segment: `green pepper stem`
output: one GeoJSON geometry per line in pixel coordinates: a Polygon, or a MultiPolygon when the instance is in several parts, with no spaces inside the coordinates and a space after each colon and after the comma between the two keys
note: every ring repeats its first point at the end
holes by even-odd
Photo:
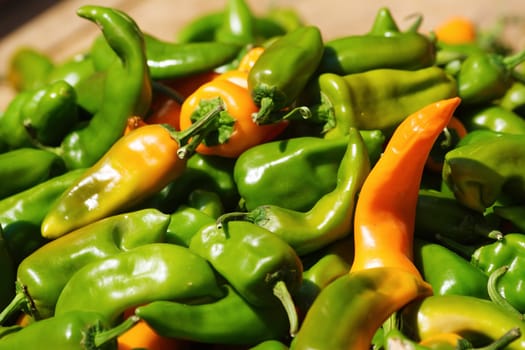
{"type": "Polygon", "coordinates": [[[407,28],[405,32],[414,33],[418,32],[421,27],[423,20],[423,14],[419,13],[414,13],[410,15],[405,18],[408,19],[414,17],[415,17],[415,19],[413,23],[407,28]]]}
{"type": "Polygon", "coordinates": [[[279,299],[285,310],[287,314],[290,325],[289,332],[291,337],[295,337],[298,330],[298,319],[297,312],[296,308],[292,298],[284,281],[281,280],[276,282],[273,288],[273,294],[279,299]]]}
{"type": "Polygon", "coordinates": [[[517,316],[520,320],[524,320],[524,315],[522,314],[513,306],[501,295],[497,289],[497,283],[500,277],[504,275],[508,270],[510,266],[504,265],[495,270],[489,275],[488,279],[487,288],[490,299],[495,303],[503,307],[510,313],[517,316]]]}
{"type": "Polygon", "coordinates": [[[111,340],[116,338],[130,329],[134,326],[140,321],[140,317],[136,315],[132,315],[126,319],[118,325],[110,329],[94,334],[94,338],[93,341],[97,349],[102,346],[102,345],[111,340]]]}
{"type": "Polygon", "coordinates": [[[278,119],[283,120],[304,120],[308,119],[312,117],[312,113],[310,109],[308,107],[304,106],[300,106],[300,107],[293,108],[293,109],[280,118],[278,119]]]}
{"type": "Polygon", "coordinates": [[[525,61],[525,50],[504,58],[503,59],[502,61],[504,65],[509,70],[514,68],[520,64],[525,61]]]}
{"type": "Polygon", "coordinates": [[[501,337],[486,346],[478,348],[474,348],[471,350],[498,350],[507,348],[507,346],[516,340],[521,336],[521,332],[519,328],[515,327],[517,328],[513,328],[508,331],[501,337]]]}
{"type": "Polygon", "coordinates": [[[221,229],[224,225],[224,223],[226,223],[229,221],[236,220],[249,221],[251,222],[249,213],[245,212],[228,212],[219,216],[216,220],[216,224],[217,228],[221,229]]]}
{"type": "Polygon", "coordinates": [[[6,320],[12,315],[16,312],[20,311],[23,307],[26,302],[27,302],[25,293],[21,292],[17,292],[13,298],[8,305],[4,308],[0,314],[0,325],[3,325],[6,320]]]}
{"type": "Polygon", "coordinates": [[[260,106],[259,111],[255,113],[252,117],[254,123],[259,124],[264,124],[268,123],[269,117],[268,117],[271,113],[273,110],[275,105],[273,100],[269,97],[263,97],[260,102],[260,106]]]}
{"type": "Polygon", "coordinates": [[[170,131],[172,138],[179,143],[181,147],[177,150],[177,154],[180,159],[187,159],[195,150],[207,133],[211,131],[208,127],[213,120],[219,117],[220,113],[226,109],[222,103],[217,105],[202,117],[185,130],[179,131],[170,131]]]}

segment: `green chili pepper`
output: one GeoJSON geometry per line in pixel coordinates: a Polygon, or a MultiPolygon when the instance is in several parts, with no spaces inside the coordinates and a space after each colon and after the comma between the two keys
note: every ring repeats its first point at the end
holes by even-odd
{"type": "Polygon", "coordinates": [[[61,159],[55,154],[42,150],[31,148],[20,148],[5,152],[0,154],[0,189],[0,199],[19,193],[65,172],[65,166],[61,159]]]}
{"type": "Polygon", "coordinates": [[[486,51],[476,43],[467,43],[455,44],[445,43],[441,41],[437,40],[436,43],[436,55],[435,64],[439,66],[443,67],[453,62],[459,62],[460,65],[465,59],[471,55],[476,54],[482,54],[486,51]]]}
{"type": "Polygon", "coordinates": [[[223,285],[224,296],[213,302],[194,305],[170,301],[154,301],[146,305],[137,307],[135,313],[160,335],[205,343],[210,343],[232,345],[254,345],[267,340],[286,339],[289,325],[284,310],[278,305],[258,307],[248,303],[230,284],[223,285]]]}
{"type": "Polygon", "coordinates": [[[525,234],[517,233],[506,234],[495,242],[489,244],[483,245],[476,249],[472,255],[471,262],[472,264],[488,275],[492,274],[498,269],[504,266],[508,268],[504,274],[497,279],[495,288],[502,297],[517,310],[521,313],[525,313],[525,301],[523,300],[524,286],[524,274],[521,268],[525,257],[525,234]]]}
{"type": "Polygon", "coordinates": [[[506,92],[499,101],[498,104],[504,108],[508,110],[512,111],[521,116],[525,118],[525,83],[518,81],[514,81],[510,87],[508,88],[506,92]]]}
{"type": "Polygon", "coordinates": [[[117,337],[132,328],[139,320],[137,316],[132,316],[126,319],[116,326],[112,328],[102,316],[96,313],[90,312],[71,312],[63,315],[53,317],[33,323],[14,332],[9,333],[0,339],[0,349],[5,350],[10,349],[29,349],[37,347],[44,349],[69,350],[116,350],[118,346],[117,343],[117,337]]]}
{"type": "Polygon", "coordinates": [[[260,109],[254,117],[255,122],[261,124],[273,121],[269,114],[291,106],[298,97],[317,68],[323,54],[323,42],[319,28],[312,26],[302,26],[280,37],[267,47],[250,70],[248,77],[248,88],[256,105],[260,106],[260,109]]]}
{"type": "Polygon", "coordinates": [[[263,341],[258,344],[254,346],[249,348],[249,350],[288,350],[288,346],[283,343],[283,342],[276,340],[270,339],[272,340],[269,340],[263,341]]]}
{"type": "MultiPolygon", "coordinates": [[[[321,197],[335,189],[337,180],[337,173],[348,144],[348,138],[325,139],[313,136],[301,136],[268,142],[254,147],[244,152],[237,159],[233,170],[233,174],[242,203],[243,207],[249,211],[261,206],[269,204],[293,210],[306,211],[313,207],[321,197]]],[[[370,164],[374,164],[380,156],[385,139],[382,132],[375,130],[371,131],[359,131],[365,143],[370,160],[370,164]]]]}
{"type": "Polygon", "coordinates": [[[107,71],[97,71],[78,82],[75,88],[77,99],[77,106],[78,106],[80,115],[87,115],[84,119],[88,120],[98,112],[104,100],[104,86],[106,83],[107,71]]]}
{"type": "Polygon", "coordinates": [[[458,117],[469,131],[481,129],[488,129],[496,132],[500,132],[525,135],[525,119],[516,113],[497,104],[490,104],[488,105],[461,111],[458,115],[458,117]]]}
{"type": "Polygon", "coordinates": [[[190,243],[190,249],[209,261],[212,266],[235,288],[237,292],[251,304],[261,307],[274,305],[280,302],[287,312],[290,325],[290,333],[294,334],[298,326],[296,311],[293,304],[292,295],[299,289],[302,279],[303,268],[301,260],[292,247],[279,237],[267,230],[249,222],[241,221],[227,221],[222,223],[205,226],[194,235],[190,243]]]}
{"type": "Polygon", "coordinates": [[[508,197],[510,201],[517,203],[523,203],[525,196],[525,174],[523,170],[525,166],[525,140],[522,135],[518,135],[489,132],[489,136],[470,144],[460,145],[446,154],[442,173],[443,181],[453,192],[457,200],[464,205],[475,210],[482,212],[493,204],[504,195],[508,197]]]}
{"type": "Polygon", "coordinates": [[[79,82],[90,76],[96,71],[90,54],[80,54],[74,56],[62,63],[54,66],[54,67],[49,73],[47,78],[48,82],[54,82],[60,80],[67,82],[70,86],[76,87],[79,82]]]}
{"type": "Polygon", "coordinates": [[[50,146],[56,146],[73,128],[77,120],[77,113],[76,96],[74,88],[62,79],[52,83],[46,84],[39,89],[20,92],[9,104],[4,114],[0,116],[0,133],[3,143],[7,144],[10,149],[25,147],[33,147],[35,142],[50,146]]]}
{"type": "Polygon", "coordinates": [[[204,227],[215,223],[215,218],[193,207],[186,205],[181,205],[170,215],[171,217],[170,223],[167,229],[166,236],[166,242],[181,245],[187,247],[189,247],[192,237],[204,227]]]}
{"type": "Polygon", "coordinates": [[[489,221],[485,216],[477,211],[467,208],[459,203],[456,199],[444,193],[433,190],[427,190],[421,189],[418,196],[418,200],[416,208],[415,227],[415,235],[420,238],[435,241],[437,236],[450,238],[461,243],[474,243],[492,237],[496,237],[501,234],[494,223],[489,221]]]}
{"type": "Polygon", "coordinates": [[[108,70],[107,76],[104,87],[104,99],[98,111],[83,127],[69,133],[56,151],[63,157],[69,169],[92,166],[111,146],[123,133],[127,120],[131,116],[144,116],[149,107],[151,99],[151,87],[149,73],[146,61],[143,36],[136,24],[129,16],[118,10],[106,7],[85,5],[79,8],[76,13],[82,17],[94,22],[100,27],[105,38],[120,59],[115,61],[108,70]]]}
{"type": "Polygon", "coordinates": [[[3,234],[8,246],[10,252],[14,260],[17,265],[27,256],[39,247],[48,241],[41,236],[40,226],[45,216],[49,210],[52,204],[67,188],[82,175],[85,169],[77,169],[49,179],[26,190],[0,200],[0,225],[3,229],[3,234]]]}
{"type": "Polygon", "coordinates": [[[170,217],[154,209],[146,209],[137,211],[111,216],[88,225],[47,243],[22,260],[17,269],[17,294],[8,307],[1,312],[0,323],[14,312],[21,310],[38,320],[53,315],[56,303],[63,288],[76,271],[91,262],[97,261],[146,244],[164,241],[170,217]]]}
{"type": "Polygon", "coordinates": [[[14,287],[16,278],[15,267],[14,263],[6,243],[3,237],[3,233],[0,225],[0,265],[2,268],[0,271],[0,277],[2,284],[0,287],[0,309],[4,308],[9,304],[10,300],[14,297],[15,291],[14,287]]]}
{"type": "MultiPolygon", "coordinates": [[[[270,204],[264,204],[243,215],[245,219],[276,234],[293,247],[297,254],[302,255],[309,253],[346,236],[353,231],[353,215],[356,198],[363,183],[371,168],[366,146],[357,129],[350,129],[345,152],[337,172],[337,185],[333,190],[323,196],[306,212],[293,210],[270,204]]],[[[228,213],[218,218],[227,220],[228,213]]]]}
{"type": "Polygon", "coordinates": [[[378,69],[342,76],[330,73],[321,74],[318,78],[317,89],[319,94],[318,103],[325,106],[325,114],[311,117],[319,120],[327,125],[325,137],[337,137],[346,134],[351,126],[363,130],[377,129],[389,134],[406,116],[431,103],[456,96],[457,89],[455,80],[439,67],[433,66],[413,71],[394,69],[378,69]]]}
{"type": "Polygon", "coordinates": [[[319,65],[318,73],[332,73],[340,75],[344,75],[363,72],[374,69],[387,68],[397,69],[416,70],[434,65],[435,56],[435,44],[433,39],[414,30],[409,30],[401,33],[388,8],[384,7],[379,9],[373,26],[370,32],[362,35],[350,35],[336,38],[326,42],[323,57],[319,65]]]}
{"type": "Polygon", "coordinates": [[[189,194],[188,201],[188,205],[199,210],[200,211],[209,216],[216,219],[225,212],[220,198],[218,194],[214,192],[200,189],[195,189],[189,194]]]}
{"type": "Polygon", "coordinates": [[[9,60],[7,75],[7,79],[12,87],[17,91],[33,90],[39,88],[46,83],[49,72],[53,69],[54,63],[50,57],[36,49],[36,48],[21,46],[13,54],[9,60]]]}
{"type": "Polygon", "coordinates": [[[400,313],[403,326],[407,334],[416,339],[423,340],[442,333],[456,333],[470,341],[475,346],[488,346],[492,341],[500,339],[507,342],[507,346],[494,347],[497,349],[502,348],[512,350],[525,349],[525,333],[524,322],[520,319],[509,313],[503,308],[489,300],[463,295],[434,295],[414,301],[405,307],[400,313]],[[509,330],[514,330],[510,335],[509,330]]]}
{"type": "Polygon", "coordinates": [[[188,248],[166,243],[150,243],[100,260],[89,263],[73,274],[64,287],[60,294],[56,304],[55,315],[61,315],[73,311],[94,311],[99,313],[111,322],[115,322],[119,315],[131,308],[158,300],[166,300],[179,301],[187,303],[201,303],[221,297],[224,293],[220,288],[215,272],[205,259],[194,253],[188,248]]]}
{"type": "MultiPolygon", "coordinates": [[[[234,58],[240,50],[240,46],[236,44],[212,41],[185,43],[175,43],[159,39],[153,35],[144,33],[143,35],[145,43],[145,52],[151,79],[156,80],[178,78],[212,70],[228,62],[234,58]]],[[[102,35],[94,40],[90,51],[98,71],[107,70],[118,57],[102,35]]]]}
{"type": "Polygon", "coordinates": [[[216,30],[215,35],[215,39],[217,42],[230,43],[242,46],[252,44],[255,42],[255,24],[254,15],[248,3],[244,0],[227,0],[221,25],[216,30]]]}
{"type": "Polygon", "coordinates": [[[414,262],[422,274],[424,280],[431,284],[435,295],[468,295],[485,299],[489,299],[487,288],[488,282],[488,276],[460,255],[440,244],[428,242],[418,239],[414,241],[414,262]]]}
{"type": "Polygon", "coordinates": [[[457,75],[458,94],[461,98],[464,105],[470,105],[491,102],[503,96],[513,83],[512,72],[514,68],[525,60],[525,50],[512,56],[504,56],[497,54],[484,52],[470,55],[461,63],[461,68],[457,75]]]}

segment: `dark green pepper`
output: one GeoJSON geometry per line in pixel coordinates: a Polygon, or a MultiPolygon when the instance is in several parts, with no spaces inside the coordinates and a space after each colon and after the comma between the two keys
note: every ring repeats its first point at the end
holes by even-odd
{"type": "Polygon", "coordinates": [[[323,57],[319,65],[318,73],[332,73],[340,75],[344,75],[363,72],[374,69],[387,68],[397,69],[416,70],[433,65],[435,60],[435,45],[433,39],[414,30],[400,31],[388,8],[382,7],[377,13],[374,25],[370,32],[363,35],[352,35],[340,37],[326,42],[323,57]]]}
{"type": "Polygon", "coordinates": [[[85,5],[76,10],[78,15],[96,23],[101,29],[104,36],[108,43],[119,57],[108,69],[104,87],[104,99],[98,111],[84,126],[69,133],[56,151],[63,157],[69,169],[89,167],[95,163],[112,145],[123,133],[129,116],[142,116],[146,114],[151,102],[151,83],[146,61],[143,36],[136,24],[128,15],[116,9],[98,6],[85,5]]]}
{"type": "Polygon", "coordinates": [[[224,295],[220,287],[215,272],[205,259],[194,253],[188,248],[166,243],[150,243],[100,260],[89,263],[73,274],[64,287],[56,303],[55,315],[62,315],[74,311],[94,311],[100,313],[111,322],[115,322],[123,312],[133,307],[159,300],[166,300],[179,301],[187,303],[200,303],[216,299],[224,295]]]}
{"type": "Polygon", "coordinates": [[[505,108],[501,105],[497,104],[489,104],[489,105],[460,111],[457,116],[469,131],[482,129],[486,129],[497,132],[500,132],[525,135],[525,119],[511,110],[505,108]]]}
{"type": "Polygon", "coordinates": [[[51,207],[52,203],[75,181],[84,173],[85,169],[78,169],[49,179],[26,190],[0,200],[0,224],[3,229],[3,235],[13,259],[17,265],[27,256],[39,247],[48,241],[41,236],[40,226],[44,218],[51,207]]]}
{"type": "Polygon", "coordinates": [[[248,88],[256,105],[261,108],[253,118],[256,123],[262,124],[274,121],[270,114],[292,106],[314,73],[321,59],[323,51],[323,42],[319,28],[312,26],[302,26],[280,37],[267,47],[250,70],[248,77],[248,88]]]}
{"type": "Polygon", "coordinates": [[[57,146],[73,128],[77,120],[77,113],[76,94],[74,88],[62,79],[45,85],[38,89],[20,92],[9,104],[4,114],[0,116],[0,134],[2,138],[2,142],[7,144],[10,149],[25,147],[32,147],[37,143],[47,146],[57,146]]]}
{"type": "Polygon", "coordinates": [[[424,278],[432,287],[435,295],[468,295],[485,299],[489,299],[487,287],[488,283],[488,277],[484,272],[473,265],[467,260],[455,252],[440,244],[428,242],[418,239],[414,241],[414,262],[424,278]]]}
{"type": "Polygon", "coordinates": [[[41,321],[32,323],[27,326],[21,328],[17,331],[11,332],[0,339],[0,349],[4,350],[21,349],[31,349],[36,347],[44,349],[67,350],[115,350],[118,348],[117,337],[132,328],[140,319],[136,316],[132,316],[126,319],[116,326],[111,328],[106,319],[99,314],[91,312],[71,312],[59,316],[55,316],[41,321]]]}
{"type": "Polygon", "coordinates": [[[137,307],[135,313],[160,335],[205,343],[233,345],[254,345],[266,340],[287,339],[287,333],[289,325],[284,310],[278,305],[263,307],[258,307],[249,303],[232,287],[227,284],[223,286],[225,296],[213,302],[194,305],[170,301],[154,301],[146,305],[137,307]]]}
{"type": "Polygon", "coordinates": [[[0,189],[0,199],[19,193],[65,172],[65,166],[61,159],[54,153],[32,148],[20,148],[5,152],[0,154],[0,189]]]}
{"type": "Polygon", "coordinates": [[[88,264],[146,244],[164,241],[170,217],[154,209],[145,209],[139,211],[131,212],[108,217],[71,232],[47,243],[22,260],[17,269],[17,294],[9,307],[3,310],[0,319],[1,324],[10,314],[21,310],[38,320],[53,315],[56,303],[63,288],[74,273],[84,266],[88,264]]]}
{"type": "Polygon", "coordinates": [[[21,46],[10,56],[7,75],[7,79],[12,87],[17,91],[33,90],[39,88],[46,83],[49,72],[53,69],[54,63],[50,57],[36,49],[36,48],[21,46]]]}
{"type": "Polygon", "coordinates": [[[188,201],[188,205],[194,208],[211,217],[216,219],[225,212],[219,195],[214,192],[201,189],[195,189],[189,194],[188,201]]]}
{"type": "Polygon", "coordinates": [[[415,235],[420,238],[432,241],[436,240],[438,236],[442,237],[446,237],[465,244],[478,242],[487,238],[501,235],[496,226],[491,222],[482,214],[477,211],[467,208],[459,203],[456,199],[444,193],[437,191],[420,189],[416,208],[415,225],[415,235]]]}
{"type": "MultiPolygon", "coordinates": [[[[312,136],[302,136],[269,142],[253,147],[242,154],[237,158],[233,171],[235,182],[242,201],[242,207],[250,211],[260,206],[267,205],[275,205],[292,210],[305,211],[311,209],[321,197],[335,189],[337,180],[337,173],[349,141],[347,137],[328,139],[312,136]]],[[[365,143],[372,166],[380,156],[385,139],[383,133],[377,130],[359,132],[365,143]]]]}
{"type": "Polygon", "coordinates": [[[361,73],[350,74],[343,76],[331,73],[324,73],[319,76],[315,88],[318,92],[317,104],[326,105],[325,114],[312,117],[327,125],[325,137],[337,137],[346,134],[351,126],[363,130],[381,130],[388,134],[407,116],[428,104],[456,96],[457,89],[455,80],[439,67],[433,66],[412,71],[395,69],[376,69],[361,73]]]}
{"type": "Polygon", "coordinates": [[[523,233],[525,233],[525,205],[516,205],[512,206],[502,205],[497,205],[492,207],[494,214],[498,217],[509,222],[518,230],[523,233]]]}
{"type": "Polygon", "coordinates": [[[491,102],[503,96],[513,83],[512,72],[514,68],[525,60],[525,50],[512,56],[503,56],[498,54],[485,52],[472,54],[467,57],[461,64],[460,70],[457,74],[458,94],[461,98],[464,105],[471,105],[491,102]]]}
{"type": "Polygon", "coordinates": [[[443,181],[453,192],[457,200],[464,205],[475,210],[482,212],[493,204],[504,195],[512,202],[516,204],[523,204],[525,199],[525,150],[525,139],[522,135],[518,135],[490,132],[482,133],[483,137],[475,142],[460,145],[446,154],[442,173],[443,181]]]}
{"type": "Polygon", "coordinates": [[[191,240],[189,248],[193,251],[209,261],[212,266],[235,288],[237,292],[251,304],[261,307],[275,305],[281,303],[287,312],[290,325],[290,333],[294,335],[298,326],[298,322],[295,308],[292,298],[301,285],[303,269],[302,263],[299,257],[292,247],[279,237],[269,231],[254,224],[244,221],[226,221],[221,223],[205,226],[195,234],[191,240]]]}
{"type": "Polygon", "coordinates": [[[166,241],[169,243],[181,245],[187,247],[189,247],[192,237],[204,227],[215,223],[216,219],[193,207],[186,205],[180,205],[171,215],[170,225],[168,227],[166,235],[166,241]]]}
{"type": "MultiPolygon", "coordinates": [[[[264,204],[247,213],[241,215],[246,219],[282,238],[300,255],[307,254],[346,236],[353,232],[353,217],[356,199],[361,187],[371,168],[366,146],[357,129],[351,129],[348,136],[346,149],[337,172],[337,183],[334,189],[321,197],[313,206],[306,211],[296,211],[270,204],[264,204]]],[[[228,220],[228,213],[218,219],[228,220]]]]}
{"type": "Polygon", "coordinates": [[[493,243],[483,245],[476,249],[472,255],[471,263],[489,276],[500,268],[506,266],[507,268],[505,273],[497,279],[495,287],[498,293],[511,305],[521,313],[525,313],[525,301],[523,298],[525,287],[524,273],[522,269],[525,257],[525,234],[517,233],[510,233],[505,235],[493,243]]]}
{"type": "MultiPolygon", "coordinates": [[[[2,268],[0,271],[0,278],[2,282],[0,289],[0,310],[6,307],[14,296],[15,292],[14,284],[16,279],[15,266],[6,243],[2,235],[0,235],[0,265],[2,268]]],[[[2,229],[0,225],[0,233],[2,233],[2,229]]]]}
{"type": "MultiPolygon", "coordinates": [[[[213,41],[186,43],[175,43],[159,39],[153,35],[144,33],[145,49],[146,57],[151,79],[157,80],[170,79],[181,77],[212,70],[228,62],[234,58],[240,50],[240,46],[233,44],[213,41]]],[[[94,40],[90,51],[97,69],[101,71],[108,69],[114,61],[118,58],[105,39],[103,35],[94,40]]]]}

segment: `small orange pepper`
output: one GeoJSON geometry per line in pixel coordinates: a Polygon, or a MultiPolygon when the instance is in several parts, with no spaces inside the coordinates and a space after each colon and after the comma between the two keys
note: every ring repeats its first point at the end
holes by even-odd
{"type": "Polygon", "coordinates": [[[447,44],[458,44],[471,43],[476,40],[476,27],[474,22],[468,18],[463,16],[453,16],[448,19],[437,26],[434,30],[437,40],[447,44]]]}
{"type": "Polygon", "coordinates": [[[436,139],[448,123],[455,109],[460,102],[460,98],[456,97],[428,105],[407,117],[396,129],[387,144],[384,152],[365,180],[360,192],[356,205],[354,221],[354,258],[350,272],[376,267],[393,267],[407,271],[421,278],[420,273],[412,261],[413,239],[417,199],[424,167],[430,151],[436,139]]]}

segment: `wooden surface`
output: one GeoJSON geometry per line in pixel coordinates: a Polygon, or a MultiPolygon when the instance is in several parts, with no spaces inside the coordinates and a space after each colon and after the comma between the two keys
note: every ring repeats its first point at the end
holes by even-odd
{"type": "MultiPolygon", "coordinates": [[[[204,12],[224,8],[225,0],[85,0],[64,0],[0,41],[0,111],[4,110],[14,94],[5,81],[5,73],[9,57],[16,48],[22,46],[32,46],[41,50],[59,62],[87,49],[99,30],[94,24],[76,16],[75,9],[84,4],[97,4],[119,8],[131,15],[143,30],[166,40],[173,38],[176,31],[188,21],[204,12]]],[[[319,26],[325,39],[343,35],[363,33],[369,29],[378,10],[382,6],[389,7],[400,27],[410,22],[407,17],[415,13],[423,13],[424,19],[421,30],[428,31],[445,19],[453,15],[463,15],[475,20],[482,29],[493,25],[499,17],[508,15],[525,17],[525,0],[404,0],[390,1],[370,0],[366,1],[344,0],[247,0],[255,14],[262,14],[273,5],[292,7],[301,15],[305,22],[319,26]]],[[[516,49],[525,49],[525,25],[521,23],[507,29],[505,35],[516,49]]]]}

